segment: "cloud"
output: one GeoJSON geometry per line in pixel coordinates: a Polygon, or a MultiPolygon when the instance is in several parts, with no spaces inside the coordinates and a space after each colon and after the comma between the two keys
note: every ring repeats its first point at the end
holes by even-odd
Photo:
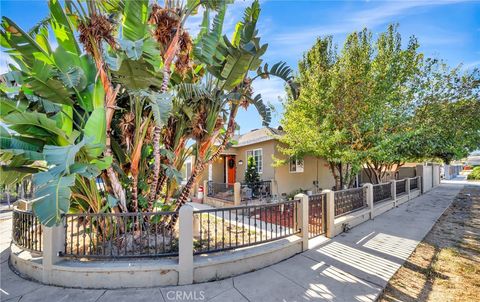
{"type": "Polygon", "coordinates": [[[371,8],[354,11],[344,11],[337,13],[338,18],[332,18],[335,20],[334,24],[328,25],[291,28],[288,32],[277,34],[272,36],[271,40],[279,44],[294,45],[301,45],[305,44],[310,45],[313,40],[320,35],[332,34],[331,35],[347,33],[356,30],[360,30],[365,27],[371,28],[385,23],[392,22],[392,18],[400,16],[404,16],[409,14],[418,13],[419,9],[428,7],[445,5],[465,1],[459,0],[446,0],[444,1],[392,1],[384,2],[371,8]]]}
{"type": "Polygon", "coordinates": [[[286,98],[285,86],[284,88],[285,82],[278,78],[272,77],[269,79],[259,79],[253,82],[254,94],[261,94],[263,99],[265,103],[270,103],[274,105],[279,104],[280,102],[279,98],[286,98]]]}
{"type": "Polygon", "coordinates": [[[480,60],[478,60],[476,61],[466,62],[466,63],[462,65],[462,70],[466,71],[474,68],[480,68],[480,60]]]}

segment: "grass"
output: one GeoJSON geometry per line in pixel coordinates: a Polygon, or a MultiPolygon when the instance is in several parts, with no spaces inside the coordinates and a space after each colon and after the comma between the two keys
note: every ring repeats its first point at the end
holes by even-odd
{"type": "Polygon", "coordinates": [[[450,207],[439,220],[410,257],[389,282],[383,294],[378,300],[383,302],[402,301],[408,302],[413,301],[479,301],[480,287],[480,187],[468,186],[458,195],[450,207]]]}

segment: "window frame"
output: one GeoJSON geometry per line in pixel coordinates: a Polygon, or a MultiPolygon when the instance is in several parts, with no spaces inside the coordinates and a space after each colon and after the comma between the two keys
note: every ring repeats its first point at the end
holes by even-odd
{"type": "Polygon", "coordinates": [[[296,173],[303,173],[305,169],[305,166],[304,159],[302,156],[300,160],[299,157],[293,156],[292,155],[289,159],[289,173],[295,174],[296,173]],[[292,171],[292,163],[293,159],[295,162],[295,171],[292,171]],[[299,165],[299,161],[300,161],[304,164],[300,165],[299,165]],[[299,167],[301,166],[301,171],[299,171],[299,167]]]}
{"type": "Polygon", "coordinates": [[[258,174],[262,174],[263,172],[263,148],[257,148],[255,149],[246,150],[245,153],[246,164],[245,168],[245,170],[248,165],[248,157],[249,159],[248,153],[251,152],[252,152],[252,156],[253,156],[256,162],[257,166],[257,170],[258,174]],[[258,165],[258,162],[255,157],[255,151],[260,151],[261,163],[261,165],[258,165]]]}

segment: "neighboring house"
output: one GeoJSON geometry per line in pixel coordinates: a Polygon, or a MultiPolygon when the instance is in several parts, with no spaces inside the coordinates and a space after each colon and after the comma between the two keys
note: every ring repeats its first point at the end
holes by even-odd
{"type": "Polygon", "coordinates": [[[272,181],[272,195],[285,196],[299,189],[315,192],[321,191],[323,189],[331,189],[335,184],[334,179],[325,160],[311,156],[307,156],[297,159],[289,159],[278,150],[282,143],[279,142],[278,138],[283,135],[283,131],[278,129],[267,127],[259,129],[256,129],[242,135],[237,135],[232,139],[238,142],[230,148],[224,151],[205,171],[199,184],[203,183],[203,180],[209,180],[215,183],[227,183],[232,184],[236,182],[244,183],[244,176],[249,156],[254,157],[261,180],[266,181],[272,181]],[[273,166],[274,158],[283,160],[287,160],[288,164],[277,167],[273,166]]]}
{"type": "Polygon", "coordinates": [[[472,166],[480,166],[480,151],[475,151],[468,156],[467,161],[467,165],[472,166]]]}

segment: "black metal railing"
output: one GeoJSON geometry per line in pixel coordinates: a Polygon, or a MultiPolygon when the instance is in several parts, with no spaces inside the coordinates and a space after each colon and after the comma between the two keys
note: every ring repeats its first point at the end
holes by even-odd
{"type": "Polygon", "coordinates": [[[297,223],[298,207],[299,201],[295,200],[280,203],[260,205],[249,205],[236,207],[220,208],[200,210],[194,212],[194,254],[209,253],[235,249],[248,246],[252,246],[291,236],[300,232],[297,223]]]}
{"type": "Polygon", "coordinates": [[[374,203],[376,203],[387,200],[392,199],[392,184],[390,183],[385,183],[381,184],[377,184],[373,185],[373,199],[374,203]]]}
{"type": "Polygon", "coordinates": [[[215,198],[233,202],[234,200],[234,184],[222,183],[215,183],[211,181],[208,182],[208,187],[207,196],[215,198]]]}
{"type": "Polygon", "coordinates": [[[81,258],[117,258],[173,256],[178,255],[178,235],[174,230],[167,228],[167,222],[178,212],[153,212],[149,213],[96,213],[66,214],[64,219],[65,237],[65,247],[62,256],[81,258]]]}
{"type": "Polygon", "coordinates": [[[398,196],[406,193],[406,179],[404,179],[396,181],[396,195],[398,196]]]}
{"type": "Polygon", "coordinates": [[[325,221],[326,207],[326,193],[321,193],[309,196],[309,238],[311,238],[324,234],[326,225],[325,221]]]}
{"type": "Polygon", "coordinates": [[[412,190],[419,189],[418,184],[418,182],[419,178],[417,177],[413,178],[410,178],[410,190],[412,190]]]}
{"type": "Polygon", "coordinates": [[[366,189],[362,187],[360,188],[355,188],[344,190],[334,192],[335,217],[341,216],[355,211],[362,209],[367,206],[366,199],[366,189]]]}
{"type": "Polygon", "coordinates": [[[39,221],[33,212],[14,209],[12,215],[12,239],[15,244],[23,249],[31,251],[39,252],[43,252],[42,235],[42,227],[39,221]]]}
{"type": "Polygon", "coordinates": [[[272,187],[272,182],[271,180],[267,180],[265,181],[261,181],[254,185],[250,184],[242,183],[241,188],[242,186],[241,196],[242,200],[263,199],[269,198],[271,197],[272,187]]]}

